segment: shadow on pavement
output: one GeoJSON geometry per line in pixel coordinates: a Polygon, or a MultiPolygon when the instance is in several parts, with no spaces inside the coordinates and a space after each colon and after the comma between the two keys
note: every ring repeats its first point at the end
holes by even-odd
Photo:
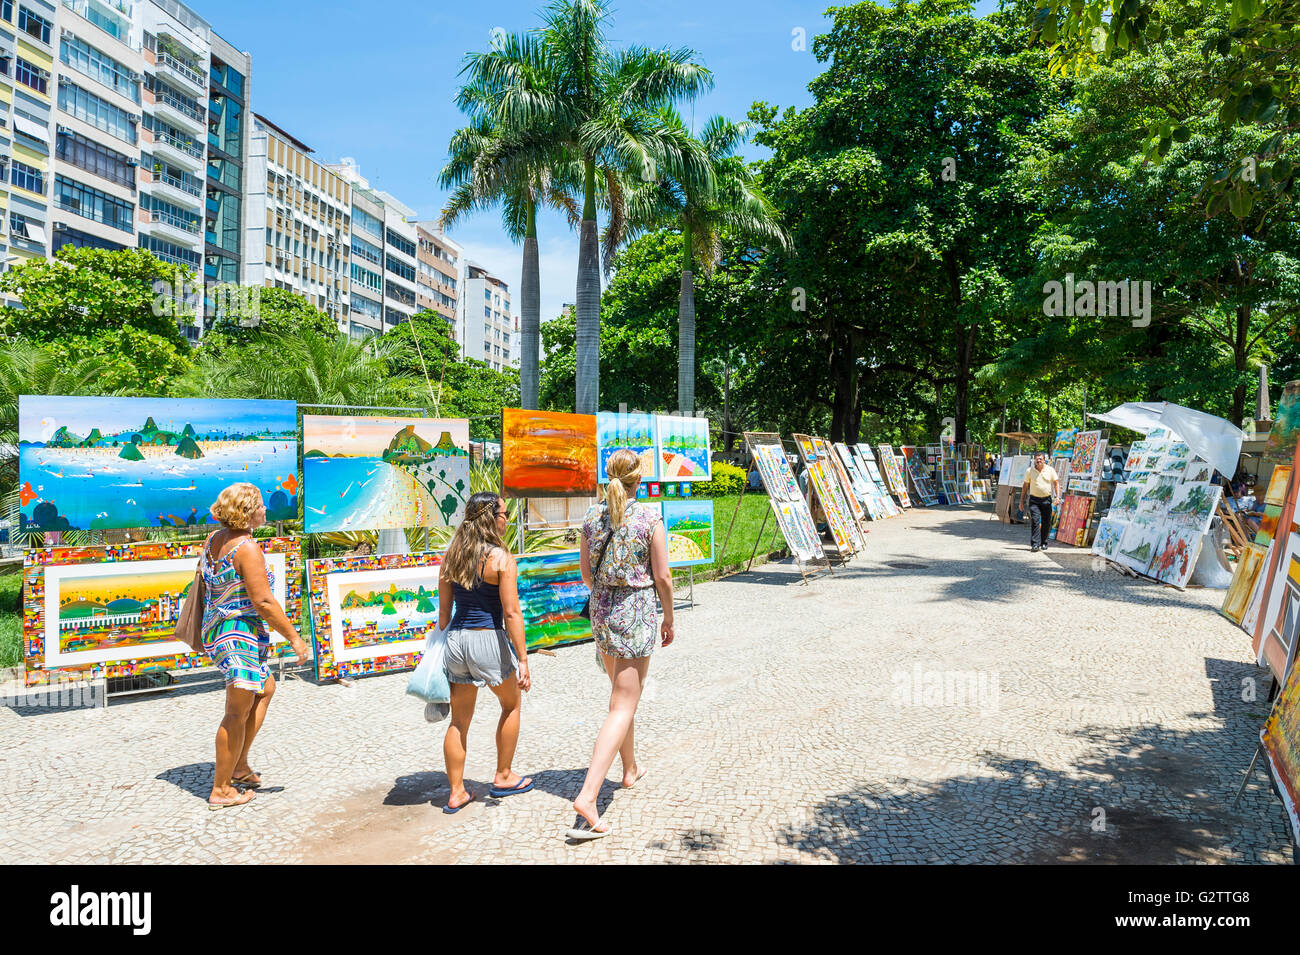
{"type": "Polygon", "coordinates": [[[1268,706],[1241,700],[1242,679],[1262,679],[1264,671],[1249,664],[1207,658],[1215,712],[1224,725],[1212,730],[1195,732],[1158,726],[1139,726],[1126,731],[1088,725],[1075,733],[1092,745],[1089,754],[1068,772],[990,751],[978,755],[988,773],[955,776],[936,783],[908,778],[905,760],[899,762],[902,773],[834,795],[813,808],[809,817],[785,828],[777,838],[781,844],[846,862],[1170,864],[1212,862],[1256,863],[1270,861],[1234,849],[1238,833],[1257,832],[1261,823],[1273,831],[1276,845],[1290,845],[1289,826],[1264,770],[1258,767],[1235,810],[1231,803],[1252,754],[1251,746],[1268,706]]]}

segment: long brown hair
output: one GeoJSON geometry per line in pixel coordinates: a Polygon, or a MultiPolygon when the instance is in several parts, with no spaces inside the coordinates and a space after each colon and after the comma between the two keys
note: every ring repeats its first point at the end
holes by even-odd
{"type": "Polygon", "coordinates": [[[606,473],[609,480],[605,490],[605,496],[611,528],[616,529],[622,524],[627,501],[634,496],[641,477],[639,456],[629,449],[623,448],[616,451],[612,454],[606,466],[606,473]]]}
{"type": "Polygon", "coordinates": [[[496,548],[506,549],[497,529],[497,507],[501,498],[493,492],[479,492],[472,495],[466,506],[465,518],[458,527],[441,563],[440,574],[467,589],[471,589],[478,583],[480,566],[487,555],[496,548]]]}

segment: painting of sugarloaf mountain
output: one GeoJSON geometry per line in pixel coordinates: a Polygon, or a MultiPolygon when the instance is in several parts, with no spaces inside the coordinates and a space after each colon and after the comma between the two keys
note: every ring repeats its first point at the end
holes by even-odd
{"type": "Polygon", "coordinates": [[[303,415],[304,528],[308,533],[454,525],[463,519],[465,504],[471,494],[468,420],[448,419],[303,415]]]}
{"type": "Polygon", "coordinates": [[[270,521],[298,519],[296,404],[291,401],[35,396],[19,397],[19,483],[22,531],[58,531],[109,528],[140,528],[213,524],[209,508],[221,490],[232,483],[249,482],[261,489],[270,521]]]}

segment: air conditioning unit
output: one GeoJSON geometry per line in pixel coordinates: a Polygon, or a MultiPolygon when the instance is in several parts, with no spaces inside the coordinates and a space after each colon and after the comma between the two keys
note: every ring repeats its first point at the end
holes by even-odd
{"type": "Polygon", "coordinates": [[[141,120],[140,114],[129,114],[128,119],[131,124],[138,124],[141,120]]]}

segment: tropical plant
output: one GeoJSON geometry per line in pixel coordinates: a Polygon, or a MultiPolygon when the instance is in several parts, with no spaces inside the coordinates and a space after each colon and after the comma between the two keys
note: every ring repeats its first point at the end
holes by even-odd
{"type": "Polygon", "coordinates": [[[579,231],[579,256],[576,295],[576,411],[593,414],[599,406],[600,242],[597,225],[598,175],[602,181],[610,211],[603,239],[606,263],[626,235],[625,179],[650,175],[657,158],[658,109],[682,98],[692,98],[712,85],[711,75],[690,49],[652,50],[635,45],[612,51],[605,36],[610,14],[604,0],[554,0],[543,12],[543,26],[533,33],[537,42],[518,49],[526,58],[507,56],[504,49],[485,54],[475,63],[475,79],[494,107],[494,120],[507,130],[527,131],[581,164],[583,201],[579,231]]]}
{"type": "Polygon", "coordinates": [[[344,335],[326,335],[304,332],[297,335],[273,334],[236,354],[225,389],[226,393],[248,398],[291,399],[303,404],[347,406],[351,407],[424,405],[424,383],[405,377],[389,377],[387,359],[394,346],[384,336],[358,341],[344,335]]]}

